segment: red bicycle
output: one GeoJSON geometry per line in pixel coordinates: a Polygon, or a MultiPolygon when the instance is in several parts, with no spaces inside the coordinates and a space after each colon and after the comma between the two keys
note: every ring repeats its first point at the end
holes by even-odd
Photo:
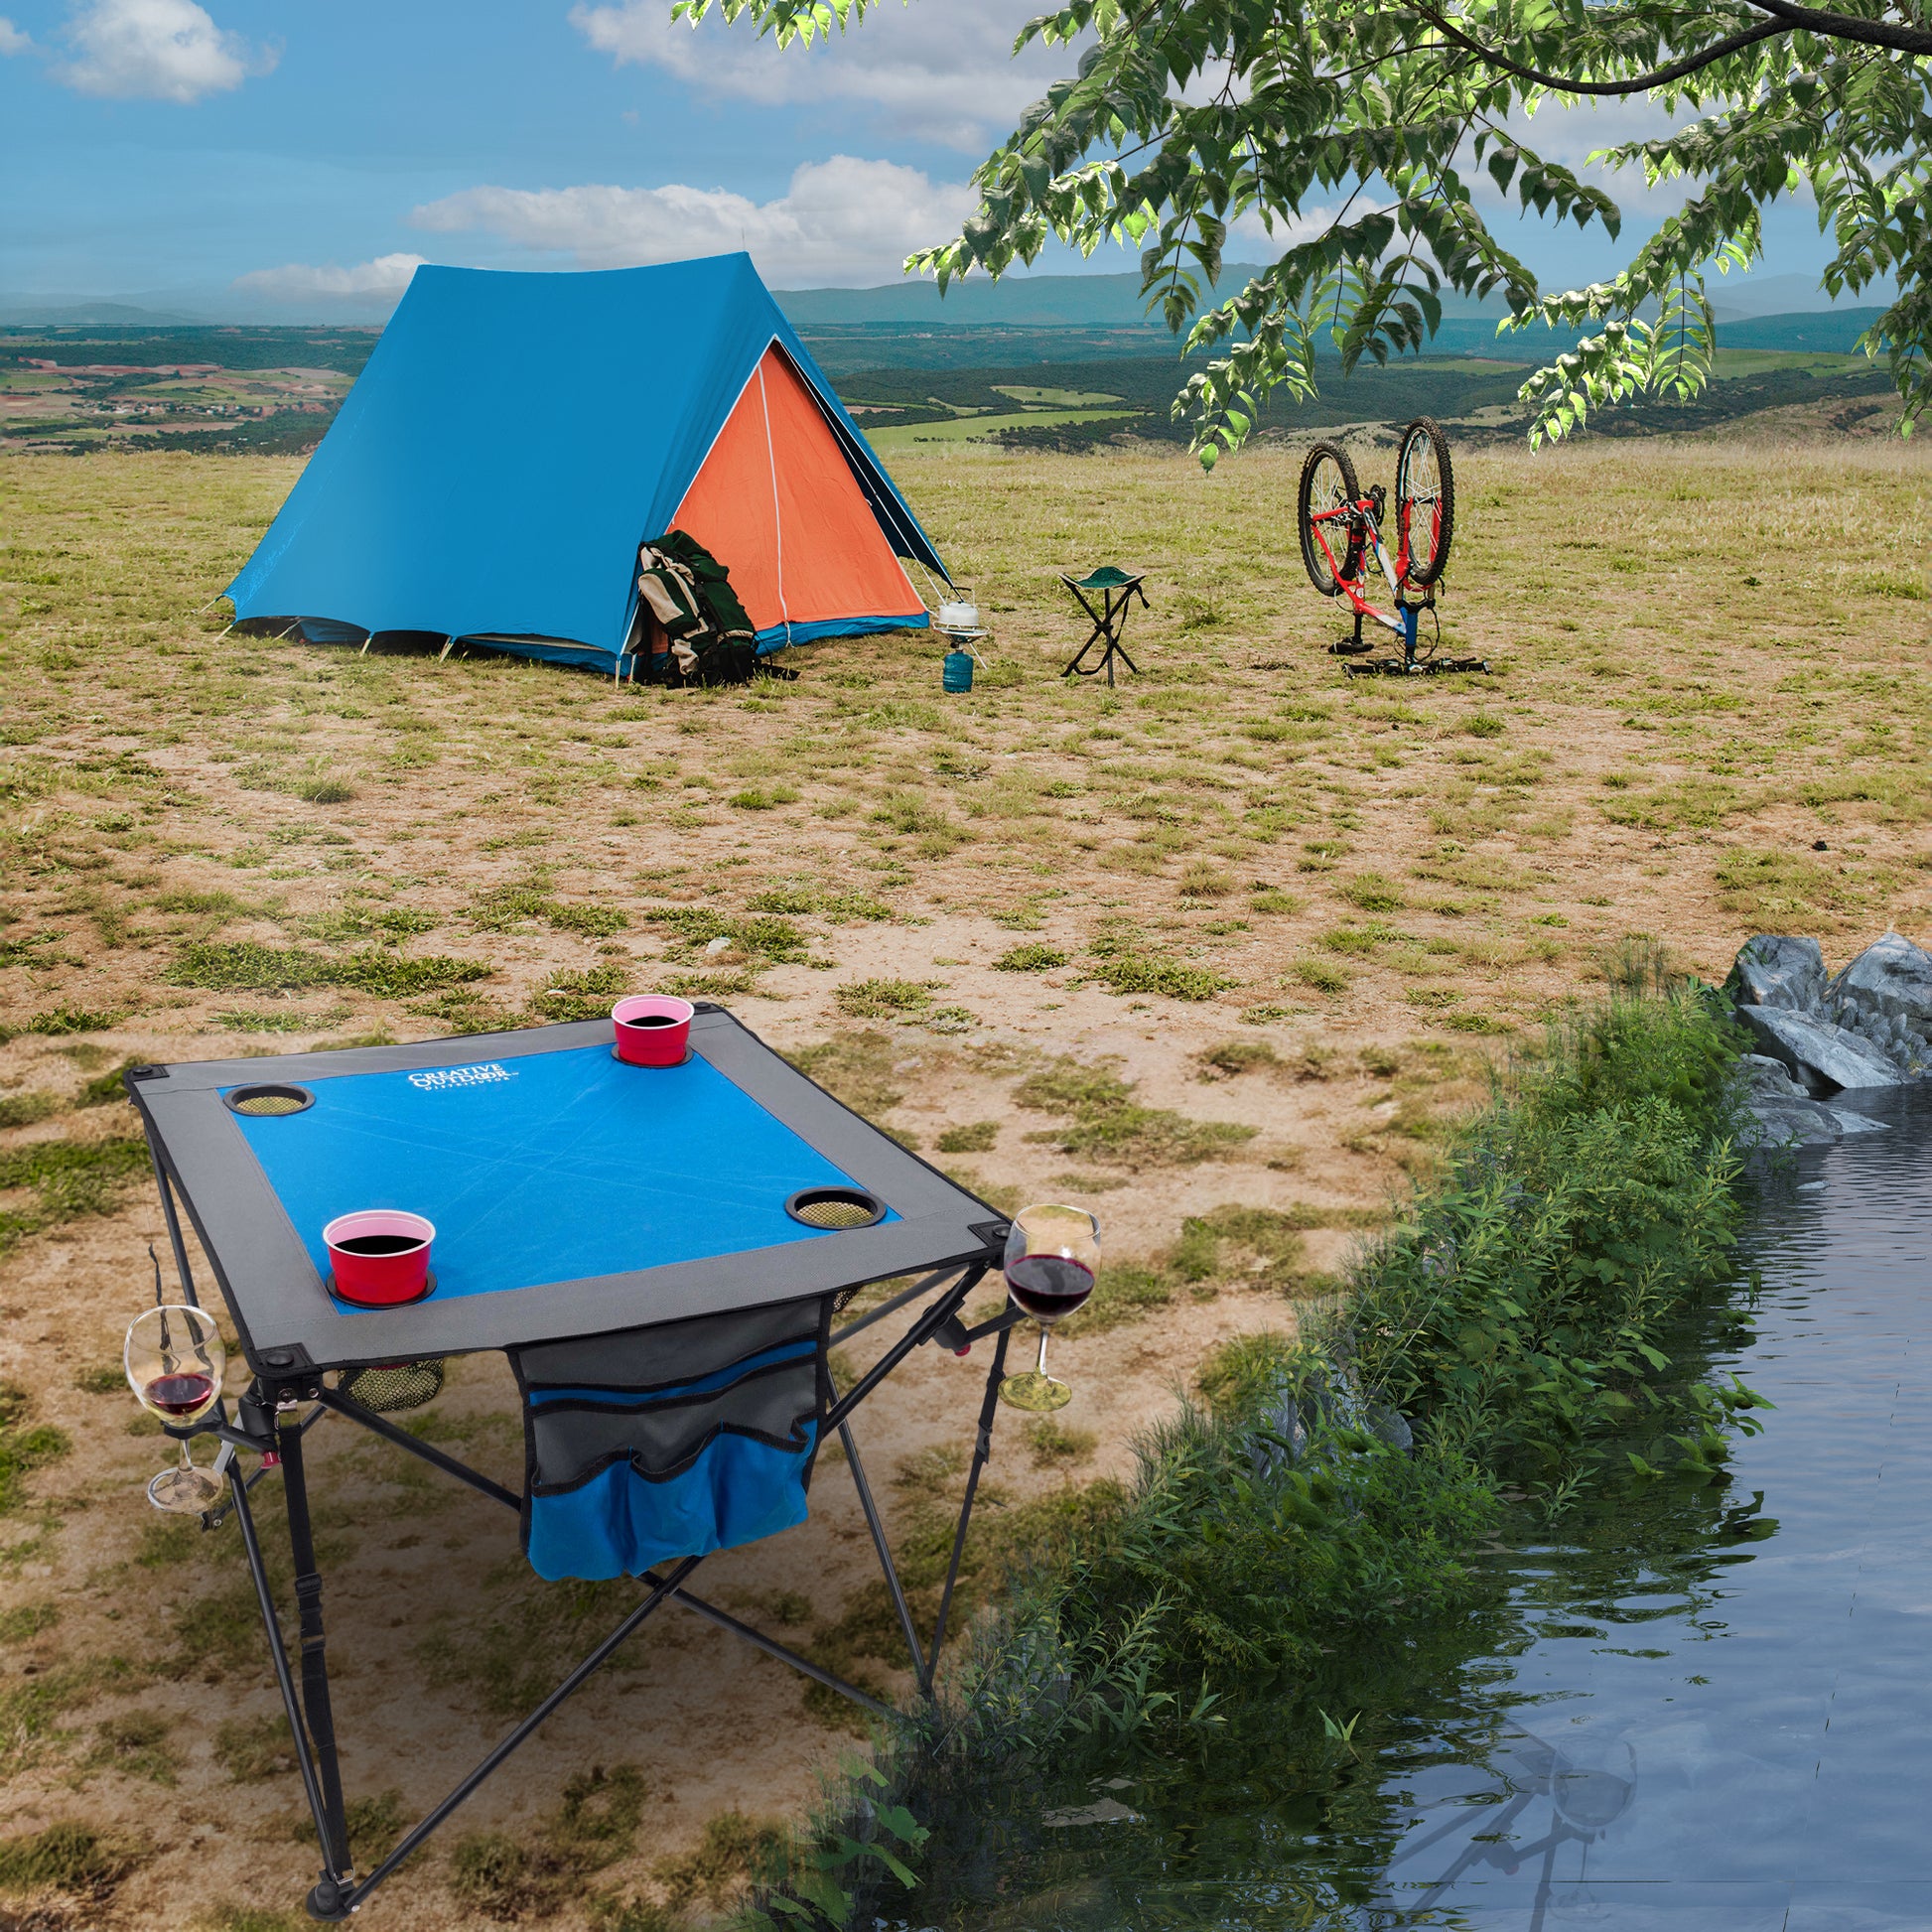
{"type": "Polygon", "coordinates": [[[1480,659],[1438,660],[1441,634],[1435,592],[1447,568],[1454,529],[1453,473],[1448,441],[1438,422],[1419,416],[1404,430],[1397,458],[1393,559],[1383,535],[1388,506],[1386,490],[1378,483],[1363,495],[1349,453],[1337,443],[1319,442],[1308,453],[1299,483],[1298,525],[1304,562],[1314,588],[1325,597],[1346,596],[1354,612],[1353,636],[1330,647],[1337,655],[1360,656],[1374,649],[1362,630],[1365,618],[1393,632],[1403,643],[1403,658],[1348,665],[1350,671],[1408,673],[1488,669],[1480,659]],[[1366,599],[1371,557],[1387,583],[1396,609],[1392,616],[1366,599]],[[1425,615],[1430,624],[1426,640],[1421,630],[1425,615]]]}

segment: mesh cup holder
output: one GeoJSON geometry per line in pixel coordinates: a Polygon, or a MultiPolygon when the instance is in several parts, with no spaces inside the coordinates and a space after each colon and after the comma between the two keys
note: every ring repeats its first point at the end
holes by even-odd
{"type": "Polygon", "coordinates": [[[439,1358],[411,1363],[366,1367],[341,1381],[338,1392],[373,1412],[388,1413],[418,1408],[435,1399],[445,1384],[445,1362],[439,1358]]]}
{"type": "Polygon", "coordinates": [[[883,1219],[887,1210],[884,1202],[868,1191],[853,1187],[833,1186],[804,1189],[792,1195],[785,1205],[786,1213],[803,1224],[820,1229],[853,1229],[874,1225],[883,1219]]]}
{"type": "Polygon", "coordinates": [[[314,1105],[315,1097],[307,1088],[288,1084],[253,1084],[234,1088],[223,1096],[223,1103],[231,1111],[249,1117],[280,1117],[296,1114],[314,1105]]]}

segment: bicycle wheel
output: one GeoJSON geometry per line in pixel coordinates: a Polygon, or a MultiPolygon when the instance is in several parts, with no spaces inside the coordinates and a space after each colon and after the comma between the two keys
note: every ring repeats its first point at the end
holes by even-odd
{"type": "Polygon", "coordinates": [[[1305,459],[1300,481],[1297,517],[1302,553],[1311,581],[1319,594],[1332,598],[1340,593],[1339,577],[1354,577],[1359,567],[1363,543],[1359,526],[1352,517],[1324,515],[1360,500],[1359,484],[1350,458],[1342,447],[1325,441],[1315,444],[1305,459]]]}
{"type": "Polygon", "coordinates": [[[1398,459],[1396,487],[1398,543],[1409,558],[1408,582],[1419,587],[1436,583],[1447,568],[1453,531],[1454,505],[1452,470],[1447,437],[1433,418],[1419,416],[1404,431],[1398,459]]]}

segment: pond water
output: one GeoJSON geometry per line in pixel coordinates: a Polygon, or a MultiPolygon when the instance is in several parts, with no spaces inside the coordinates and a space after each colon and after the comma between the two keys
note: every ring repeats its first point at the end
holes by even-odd
{"type": "Polygon", "coordinates": [[[1634,1480],[1489,1553],[1500,1588],[1489,1606],[1369,1658],[1340,1659],[1313,1693],[1253,1697],[1185,1760],[1141,1756],[1103,1766],[1043,1817],[1013,1821],[919,1898],[907,1923],[994,1928],[1310,1927],[1331,1932],[1427,1927],[1543,1932],[1579,1925],[1624,1932],[1892,1932],[1932,1926],[1932,1092],[1859,1099],[1889,1128],[1796,1158],[1763,1183],[1746,1259],[1762,1273],[1754,1326],[1721,1315],[1697,1338],[1705,1358],[1777,1404],[1717,1484],[1634,1480]]]}

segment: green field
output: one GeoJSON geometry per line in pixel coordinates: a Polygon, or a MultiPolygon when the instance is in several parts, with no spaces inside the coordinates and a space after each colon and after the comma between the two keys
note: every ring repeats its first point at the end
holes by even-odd
{"type": "MultiPolygon", "coordinates": [[[[232,454],[302,454],[316,445],[373,343],[370,332],[257,328],[237,330],[0,330],[0,446],[68,451],[193,449],[232,454]],[[185,377],[159,371],[155,365],[213,362],[221,367],[185,377]],[[143,365],[144,373],[103,375],[75,366],[91,363],[143,365]],[[62,373],[27,366],[36,358],[59,361],[62,373]]],[[[1093,449],[1123,435],[1183,445],[1191,432],[1171,413],[1175,394],[1203,358],[1184,358],[1147,334],[1103,345],[1081,333],[954,330],[901,341],[873,329],[840,340],[855,356],[868,342],[882,359],[869,365],[835,360],[835,381],[867,434],[888,451],[972,438],[1024,448],[1093,449]],[[984,362],[959,363],[975,342],[984,362]]],[[[1303,401],[1279,391],[1260,411],[1261,430],[1294,433],[1348,424],[1399,423],[1420,412],[1505,436],[1526,412],[1515,396],[1529,365],[1566,345],[1536,334],[1503,338],[1463,317],[1428,355],[1341,374],[1338,362],[1323,358],[1318,395],[1303,401]]],[[[1721,348],[1713,388],[1688,403],[1650,402],[1597,417],[1592,429],[1617,434],[1713,428],[1774,406],[1813,405],[1838,410],[1890,393],[1885,375],[1861,356],[1816,349],[1721,348]]],[[[1844,339],[1850,322],[1828,316],[1814,333],[1844,339]]],[[[1781,333],[1760,325],[1738,325],[1736,334],[1781,333]]]]}
{"type": "Polygon", "coordinates": [[[1016,384],[994,385],[1003,394],[1025,405],[1075,408],[1121,402],[1122,397],[1115,392],[1089,392],[1065,388],[1046,388],[1016,384]]]}
{"type": "Polygon", "coordinates": [[[1107,424],[1117,426],[1136,419],[1139,412],[1116,403],[1113,407],[1043,408],[1018,413],[965,414],[948,421],[867,428],[868,440],[884,455],[922,445],[994,440],[1007,431],[1074,425],[1107,424]]]}

